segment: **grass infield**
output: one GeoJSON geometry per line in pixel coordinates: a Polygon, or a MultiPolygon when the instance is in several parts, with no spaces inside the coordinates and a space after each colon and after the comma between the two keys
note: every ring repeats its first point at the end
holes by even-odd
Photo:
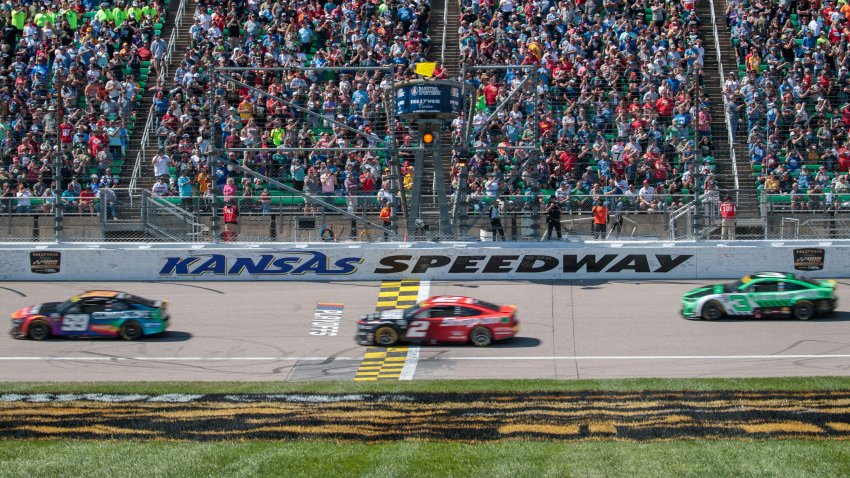
{"type": "Polygon", "coordinates": [[[66,477],[77,476],[90,478],[137,477],[224,477],[245,476],[268,477],[473,477],[512,478],[533,477],[708,477],[745,476],[836,477],[850,475],[850,449],[845,441],[689,441],[643,444],[608,442],[557,443],[547,442],[510,442],[470,445],[453,443],[403,442],[374,445],[305,441],[284,443],[263,441],[200,443],[87,441],[5,441],[0,448],[0,477],[66,477]]]}
{"type": "MultiPolygon", "coordinates": [[[[0,383],[0,394],[212,394],[212,404],[224,415],[195,423],[202,427],[221,419],[231,425],[223,394],[414,394],[450,397],[454,394],[528,395],[538,400],[532,416],[537,429],[520,428],[511,439],[471,444],[444,438],[433,441],[420,431],[415,439],[366,443],[314,434],[305,439],[265,440],[261,434],[224,436],[212,441],[187,440],[182,434],[150,441],[143,437],[98,435],[108,424],[95,425],[89,439],[77,440],[17,431],[0,438],[0,477],[81,476],[91,477],[136,476],[319,476],[323,477],[350,476],[400,477],[431,476],[553,477],[576,476],[850,476],[850,447],[844,436],[835,436],[834,422],[850,423],[850,378],[815,377],[766,379],[656,379],[588,381],[510,380],[380,382],[365,383],[319,382],[306,383],[182,382],[0,383]],[[605,413],[596,402],[606,402],[608,413],[637,412],[632,425],[645,426],[652,415],[674,432],[665,439],[624,442],[602,436],[568,440],[549,429],[561,412],[547,396],[585,399],[580,412],[605,413]],[[677,406],[687,402],[690,412],[672,409],[677,419],[665,422],[661,408],[650,402],[669,395],[677,406]],[[753,434],[716,433],[724,419],[735,426],[755,426],[753,434]],[[793,427],[810,426],[830,432],[820,436],[801,434],[793,427]],[[816,412],[819,406],[825,417],[803,423],[796,415],[816,412]],[[780,430],[766,430],[761,424],[771,421],[782,424],[780,430]],[[686,435],[675,435],[682,420],[687,420],[686,435]],[[704,407],[725,407],[726,418],[704,407]],[[750,410],[740,410],[725,403],[730,399],[750,410]],[[635,402],[647,412],[635,409],[635,402]],[[700,434],[713,427],[715,432],[700,434]]],[[[103,420],[119,416],[120,404],[103,404],[77,401],[56,405],[70,407],[53,418],[31,413],[33,409],[51,404],[7,401],[0,409],[0,419],[10,430],[18,425],[42,427],[74,425],[64,411],[103,420]]],[[[140,404],[122,419],[126,428],[146,429],[143,416],[152,404],[140,404]]],[[[196,412],[180,404],[167,404],[177,422],[196,412]]],[[[608,433],[597,421],[580,433],[608,433]]],[[[261,402],[253,407],[286,407],[292,405],[261,402]]],[[[463,405],[448,404],[460,410],[475,406],[454,398],[463,405]]],[[[427,417],[422,426],[433,421],[439,424],[439,417],[427,417]]],[[[347,410],[338,420],[351,419],[347,410]]],[[[374,419],[364,409],[362,419],[374,419]]],[[[278,426],[291,424],[278,417],[278,426]]],[[[465,417],[475,424],[477,417],[465,417]]]]}

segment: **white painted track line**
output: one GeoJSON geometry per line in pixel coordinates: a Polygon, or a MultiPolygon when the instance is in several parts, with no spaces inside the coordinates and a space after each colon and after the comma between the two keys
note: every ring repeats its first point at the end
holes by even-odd
{"type": "MultiPolygon", "coordinates": [[[[542,360],[546,361],[565,360],[590,361],[594,360],[623,361],[646,360],[701,360],[782,359],[837,359],[850,358],[850,354],[798,354],[796,355],[729,355],[707,356],[506,356],[456,357],[440,356],[423,359],[427,361],[502,361],[521,360],[525,361],[542,360]]],[[[274,357],[127,357],[117,357],[102,356],[93,357],[55,356],[20,356],[18,357],[0,357],[0,361],[163,361],[187,362],[202,361],[327,361],[331,360],[348,361],[360,361],[363,357],[288,357],[284,356],[274,357]]],[[[417,346],[416,356],[420,355],[421,351],[417,346]]]]}
{"type": "MultiPolygon", "coordinates": [[[[398,380],[406,381],[413,380],[420,355],[420,346],[416,345],[408,346],[406,359],[398,380]]],[[[417,302],[421,302],[430,297],[430,286],[431,282],[427,280],[420,281],[417,302]]]]}

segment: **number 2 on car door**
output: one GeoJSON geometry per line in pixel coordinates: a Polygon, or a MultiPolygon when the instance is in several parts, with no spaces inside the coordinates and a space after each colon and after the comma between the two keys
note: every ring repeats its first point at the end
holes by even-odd
{"type": "Polygon", "coordinates": [[[61,330],[65,332],[81,332],[86,331],[89,321],[89,314],[70,314],[63,317],[61,330]]]}
{"type": "Polygon", "coordinates": [[[426,320],[418,320],[411,322],[407,330],[406,336],[409,338],[425,338],[427,334],[430,324],[430,322],[426,320]]]}

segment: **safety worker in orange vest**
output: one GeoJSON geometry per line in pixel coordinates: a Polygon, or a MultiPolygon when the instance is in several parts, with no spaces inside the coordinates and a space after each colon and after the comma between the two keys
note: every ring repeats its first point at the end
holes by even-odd
{"type": "Polygon", "coordinates": [[[591,210],[593,217],[593,231],[594,239],[606,239],[607,235],[607,225],[609,217],[609,212],[602,198],[600,198],[591,210]]]}
{"type": "Polygon", "coordinates": [[[735,232],[736,210],[735,204],[732,201],[732,196],[727,195],[720,206],[721,226],[721,240],[735,240],[735,232]]]}
{"type": "MultiPolygon", "coordinates": [[[[388,202],[380,211],[379,216],[383,223],[384,228],[389,229],[392,225],[392,210],[388,202]]],[[[384,232],[384,241],[389,241],[389,235],[386,230],[384,232]]]]}

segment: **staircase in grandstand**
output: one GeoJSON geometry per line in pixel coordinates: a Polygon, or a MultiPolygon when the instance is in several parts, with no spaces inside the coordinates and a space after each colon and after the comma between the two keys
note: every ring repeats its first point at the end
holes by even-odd
{"type": "MultiPolygon", "coordinates": [[[[458,1],[454,0],[431,0],[431,15],[429,25],[429,31],[432,41],[427,57],[428,61],[440,63],[446,70],[448,79],[454,79],[460,77],[461,71],[458,31],[460,14],[458,1]]],[[[447,126],[442,129],[440,138],[446,172],[445,176],[450,183],[451,163],[451,130],[447,126]]],[[[423,195],[434,195],[435,188],[434,184],[435,176],[432,164],[428,163],[424,168],[423,185],[423,195]]],[[[448,183],[446,190],[450,190],[448,183]]]]}
{"type": "MultiPolygon", "coordinates": [[[[736,55],[730,40],[729,32],[724,19],[726,0],[716,0],[699,2],[697,8],[702,24],[699,30],[705,43],[704,86],[705,94],[711,104],[712,128],[712,139],[717,169],[717,185],[723,195],[730,194],[734,196],[737,212],[737,234],[738,238],[759,239],[764,237],[764,219],[760,204],[760,198],[750,178],[752,174],[752,167],[746,145],[746,128],[739,128],[737,137],[730,140],[725,112],[722,86],[725,79],[720,74],[737,73],[736,55]],[[722,66],[717,61],[716,47],[719,47],[719,55],[722,66]]],[[[704,229],[705,238],[716,238],[719,232],[710,227],[704,229]]]]}

